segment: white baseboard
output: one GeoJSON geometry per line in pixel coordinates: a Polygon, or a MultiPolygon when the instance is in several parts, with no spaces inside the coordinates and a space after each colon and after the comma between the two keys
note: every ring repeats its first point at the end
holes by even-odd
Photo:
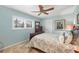
{"type": "Polygon", "coordinates": [[[28,40],[21,41],[13,44],[0,49],[0,50],[3,50],[12,47],[12,46],[15,46],[18,45],[24,42],[24,43],[27,43],[28,42],[28,40]],[[26,41],[26,42],[25,42],[26,41]]]}

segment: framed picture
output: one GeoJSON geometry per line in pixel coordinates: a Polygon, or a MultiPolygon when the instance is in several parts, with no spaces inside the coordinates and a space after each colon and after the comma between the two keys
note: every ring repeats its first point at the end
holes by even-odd
{"type": "Polygon", "coordinates": [[[25,25],[27,29],[30,28],[32,28],[32,21],[25,21],[25,25]]]}
{"type": "Polygon", "coordinates": [[[77,14],[77,19],[76,23],[79,24],[79,14],[77,14]]]}
{"type": "Polygon", "coordinates": [[[13,29],[23,29],[24,27],[24,20],[20,18],[15,18],[15,16],[12,20],[13,29]]]}
{"type": "Polygon", "coordinates": [[[39,21],[35,21],[35,28],[38,29],[40,25],[40,22],[39,21]]]}
{"type": "Polygon", "coordinates": [[[35,26],[39,26],[40,24],[40,22],[39,21],[35,21],[35,26]]]}
{"type": "Polygon", "coordinates": [[[12,22],[12,28],[15,29],[31,29],[32,27],[32,21],[27,19],[24,19],[20,17],[13,17],[12,22]]]}
{"type": "Polygon", "coordinates": [[[65,25],[65,21],[63,20],[57,20],[55,21],[56,29],[59,30],[63,30],[65,25]]]}

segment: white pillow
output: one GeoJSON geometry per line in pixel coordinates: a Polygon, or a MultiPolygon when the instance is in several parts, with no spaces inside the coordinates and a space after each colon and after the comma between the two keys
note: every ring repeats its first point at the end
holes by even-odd
{"type": "Polygon", "coordinates": [[[65,44],[70,44],[72,40],[73,36],[71,32],[65,32],[65,44]]]}
{"type": "Polygon", "coordinates": [[[59,43],[64,43],[64,35],[62,33],[59,37],[59,43]]]}
{"type": "Polygon", "coordinates": [[[59,39],[59,43],[70,44],[72,40],[73,36],[71,32],[70,31],[67,31],[63,32],[61,35],[60,33],[59,39]]]}

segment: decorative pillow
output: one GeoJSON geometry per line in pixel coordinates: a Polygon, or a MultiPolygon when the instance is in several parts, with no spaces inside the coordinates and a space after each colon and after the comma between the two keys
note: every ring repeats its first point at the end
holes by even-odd
{"type": "Polygon", "coordinates": [[[79,30],[75,30],[73,31],[74,37],[74,39],[77,39],[79,36],[79,30]]]}
{"type": "Polygon", "coordinates": [[[71,44],[76,44],[74,43],[78,41],[77,40],[79,37],[79,30],[74,30],[73,33],[73,41],[72,39],[71,44]]]}
{"type": "Polygon", "coordinates": [[[65,34],[64,43],[66,44],[70,44],[73,38],[73,36],[71,32],[70,31],[66,31],[65,34]]]}
{"type": "Polygon", "coordinates": [[[59,43],[64,43],[64,37],[63,32],[61,35],[60,33],[59,39],[59,43]]]}

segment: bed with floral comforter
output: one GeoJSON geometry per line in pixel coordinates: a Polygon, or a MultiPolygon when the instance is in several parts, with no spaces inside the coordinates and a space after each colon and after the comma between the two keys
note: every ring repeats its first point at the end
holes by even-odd
{"type": "MultiPolygon", "coordinates": [[[[56,34],[57,35],[50,33],[42,33],[44,34],[35,35],[37,36],[33,37],[29,43],[29,46],[32,47],[36,48],[42,51],[49,53],[73,53],[74,51],[74,47],[76,46],[69,44],[67,44],[63,43],[64,39],[64,37],[62,37],[59,33],[58,35],[56,34]],[[61,36],[61,37],[60,38],[60,36],[61,36]]],[[[70,39],[70,38],[69,37],[69,39],[70,39]]]]}

